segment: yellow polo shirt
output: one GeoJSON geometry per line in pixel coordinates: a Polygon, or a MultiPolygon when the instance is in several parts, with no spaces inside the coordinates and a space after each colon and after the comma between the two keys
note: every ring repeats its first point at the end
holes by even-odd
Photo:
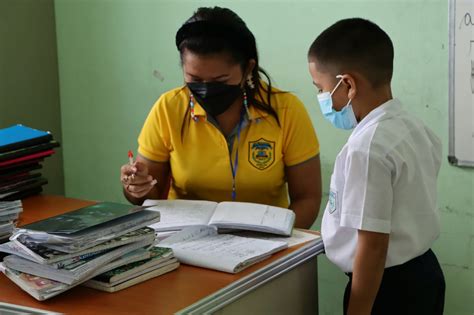
{"type": "Polygon", "coordinates": [[[232,200],[232,181],[231,160],[233,165],[238,144],[238,165],[236,177],[236,201],[247,201],[284,207],[288,207],[288,195],[285,174],[285,166],[293,166],[315,157],[319,152],[319,145],[314,129],[304,106],[298,98],[290,93],[284,92],[272,94],[271,103],[278,115],[280,126],[274,117],[251,106],[249,108],[252,120],[241,130],[239,144],[235,139],[230,156],[225,136],[218,128],[206,119],[206,112],[199,104],[195,104],[195,115],[199,117],[198,121],[192,121],[189,108],[189,90],[184,86],[164,93],[154,105],[145,122],[138,139],[139,146],[138,153],[151,161],[164,162],[170,161],[172,180],[168,199],[191,199],[221,201],[232,200]]]}

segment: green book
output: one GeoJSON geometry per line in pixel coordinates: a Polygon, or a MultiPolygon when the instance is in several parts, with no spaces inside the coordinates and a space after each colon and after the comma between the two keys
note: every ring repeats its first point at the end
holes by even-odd
{"type": "Polygon", "coordinates": [[[122,282],[117,283],[112,285],[98,281],[92,280],[87,281],[82,285],[88,287],[102,291],[109,292],[116,292],[134,285],[156,277],[160,276],[176,269],[180,266],[180,263],[175,260],[177,259],[171,259],[169,264],[141,274],[136,276],[137,277],[127,279],[122,282]]]}
{"type": "Polygon", "coordinates": [[[150,258],[125,265],[114,269],[104,273],[97,276],[92,280],[94,280],[106,283],[115,283],[127,278],[132,275],[139,273],[144,270],[151,268],[151,267],[162,263],[162,262],[173,258],[173,253],[171,248],[156,247],[152,247],[150,250],[151,253],[150,258]]]}
{"type": "Polygon", "coordinates": [[[122,204],[109,202],[99,202],[99,203],[84,207],[79,209],[55,216],[22,226],[22,229],[38,231],[49,233],[73,234],[83,230],[101,225],[115,219],[143,210],[145,207],[126,204],[122,204]]]}

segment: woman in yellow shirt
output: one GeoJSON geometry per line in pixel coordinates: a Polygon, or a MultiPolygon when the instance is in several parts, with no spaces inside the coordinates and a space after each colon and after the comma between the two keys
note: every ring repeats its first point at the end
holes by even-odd
{"type": "Polygon", "coordinates": [[[296,214],[296,227],[310,228],[317,216],[321,199],[321,182],[319,152],[319,144],[310,120],[303,105],[296,96],[272,87],[270,79],[260,67],[254,36],[243,21],[232,10],[215,7],[198,9],[176,33],[176,44],[181,56],[185,85],[164,93],[155,104],[148,116],[138,139],[138,156],[134,165],[122,165],[121,174],[125,197],[131,202],[139,205],[146,199],[158,199],[166,197],[169,188],[169,199],[194,199],[220,201],[229,200],[253,202],[291,208],[296,214]],[[266,76],[268,84],[261,79],[261,74],[266,76]]]}

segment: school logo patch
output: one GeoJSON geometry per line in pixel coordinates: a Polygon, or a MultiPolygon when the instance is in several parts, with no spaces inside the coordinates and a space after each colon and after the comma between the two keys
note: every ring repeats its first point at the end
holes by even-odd
{"type": "Polygon", "coordinates": [[[259,140],[249,142],[249,157],[248,159],[251,165],[260,170],[264,170],[274,163],[275,155],[275,142],[267,140],[261,137],[259,140]]]}
{"type": "Polygon", "coordinates": [[[329,193],[328,206],[328,210],[330,214],[334,213],[336,211],[337,207],[337,192],[334,191],[330,191],[329,193]]]}

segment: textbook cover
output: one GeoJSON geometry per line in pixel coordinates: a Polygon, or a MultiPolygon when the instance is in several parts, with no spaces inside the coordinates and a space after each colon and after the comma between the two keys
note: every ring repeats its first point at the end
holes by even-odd
{"type": "Polygon", "coordinates": [[[71,234],[105,223],[132,213],[138,212],[144,209],[146,207],[109,202],[99,202],[99,203],[81,208],[76,210],[52,217],[23,226],[22,229],[27,230],[31,230],[54,234],[71,234]]]}

